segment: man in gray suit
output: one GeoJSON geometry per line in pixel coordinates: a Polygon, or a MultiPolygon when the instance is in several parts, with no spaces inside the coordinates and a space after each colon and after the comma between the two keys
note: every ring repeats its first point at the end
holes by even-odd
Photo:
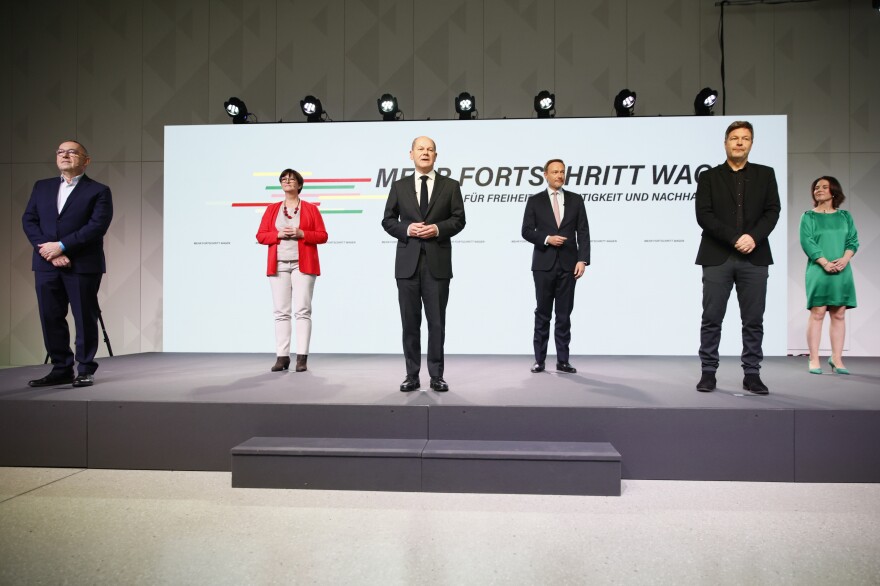
{"type": "Polygon", "coordinates": [[[422,136],[413,140],[410,156],[415,166],[415,174],[393,182],[386,205],[382,225],[386,232],[398,240],[396,251],[395,270],[403,333],[402,338],[406,370],[406,377],[400,386],[402,393],[420,389],[419,375],[421,362],[421,319],[423,303],[428,325],[428,367],[431,389],[438,392],[448,391],[449,387],[444,378],[444,361],[445,315],[452,275],[451,250],[451,238],[461,232],[465,225],[465,214],[460,186],[457,181],[442,176],[433,169],[437,155],[435,142],[430,137],[422,136]]]}

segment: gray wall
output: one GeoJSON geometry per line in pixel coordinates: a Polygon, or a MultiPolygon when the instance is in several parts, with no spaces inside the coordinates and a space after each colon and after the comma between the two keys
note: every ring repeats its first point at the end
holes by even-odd
{"type": "MultiPolygon", "coordinates": [[[[465,88],[476,95],[482,118],[530,117],[533,94],[544,88],[557,93],[559,116],[608,116],[614,94],[625,86],[639,92],[637,115],[690,115],[694,94],[705,85],[720,89],[719,11],[712,0],[387,0],[145,0],[139,1],[72,0],[16,3],[0,26],[0,104],[6,107],[0,125],[0,365],[42,362],[43,350],[29,264],[30,250],[18,223],[34,180],[55,174],[53,151],[63,138],[73,137],[87,144],[93,156],[90,174],[113,187],[116,214],[107,242],[110,269],[101,291],[102,304],[116,354],[162,350],[162,236],[163,126],[170,124],[228,124],[221,103],[231,95],[241,96],[260,121],[303,121],[297,103],[307,93],[318,95],[335,121],[376,120],[375,99],[386,90],[397,96],[408,119],[452,118],[452,98],[465,88]]],[[[880,15],[870,10],[871,0],[820,0],[812,3],[726,8],[727,114],[785,114],[789,116],[789,233],[795,236],[800,212],[810,207],[808,185],[815,176],[828,173],[841,179],[860,231],[862,249],[854,259],[860,307],[851,313],[848,342],[851,354],[880,356],[880,273],[877,260],[880,223],[880,89],[880,15]]],[[[803,305],[803,257],[795,237],[790,239],[790,267],[776,267],[773,278],[788,277],[790,284],[790,348],[801,349],[806,315],[803,305]]],[[[724,156],[719,136],[718,161],[724,156]]]]}

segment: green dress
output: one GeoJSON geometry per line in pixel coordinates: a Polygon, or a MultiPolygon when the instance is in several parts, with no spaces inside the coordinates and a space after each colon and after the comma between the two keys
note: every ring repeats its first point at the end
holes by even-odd
{"type": "Polygon", "coordinates": [[[800,243],[808,258],[806,270],[806,286],[807,308],[822,306],[844,306],[848,308],[856,308],[856,296],[853,276],[850,263],[839,273],[828,273],[815,261],[822,257],[830,261],[841,258],[846,250],[857,251],[859,246],[857,232],[851,214],[845,210],[839,209],[832,213],[818,213],[811,210],[804,213],[800,222],[800,243]]]}

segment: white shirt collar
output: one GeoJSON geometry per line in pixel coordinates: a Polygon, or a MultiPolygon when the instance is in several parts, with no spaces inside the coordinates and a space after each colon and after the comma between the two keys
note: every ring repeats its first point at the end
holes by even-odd
{"type": "Polygon", "coordinates": [[[69,186],[71,188],[76,186],[81,178],[83,177],[84,173],[74,177],[70,182],[69,185],[66,179],[62,174],[60,177],[61,181],[63,182],[65,186],[69,186]]]}

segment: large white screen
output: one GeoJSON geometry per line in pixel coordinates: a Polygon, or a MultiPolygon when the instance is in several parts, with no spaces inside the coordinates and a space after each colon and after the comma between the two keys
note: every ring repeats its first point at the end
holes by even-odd
{"type": "MultiPolygon", "coordinates": [[[[446,352],[452,354],[531,354],[534,293],[530,264],[532,246],[521,239],[520,230],[526,197],[545,188],[540,168],[548,158],[563,158],[570,171],[566,188],[585,195],[592,240],[592,264],[577,285],[571,344],[571,354],[696,355],[701,311],[701,270],[694,262],[700,238],[693,203],[697,171],[724,161],[724,131],[733,117],[663,117],[659,118],[377,122],[228,125],[166,127],[165,143],[164,266],[164,347],[165,351],[234,352],[274,352],[274,329],[270,288],[265,275],[267,250],[254,239],[265,203],[279,200],[278,173],[289,166],[305,175],[304,199],[320,205],[330,240],[319,248],[322,270],[315,289],[311,353],[401,353],[399,310],[393,270],[395,243],[380,226],[390,178],[413,172],[408,154],[412,138],[426,133],[437,141],[439,170],[461,180],[468,225],[453,241],[453,277],[447,316],[446,352]]],[[[784,355],[786,348],[786,209],[770,239],[775,262],[770,274],[764,348],[767,355],[784,355]]],[[[781,195],[787,193],[786,124],[785,116],[752,116],[756,136],[750,160],[775,167],[781,195]]],[[[739,355],[741,347],[739,311],[733,294],[724,329],[721,354],[739,355]]]]}

